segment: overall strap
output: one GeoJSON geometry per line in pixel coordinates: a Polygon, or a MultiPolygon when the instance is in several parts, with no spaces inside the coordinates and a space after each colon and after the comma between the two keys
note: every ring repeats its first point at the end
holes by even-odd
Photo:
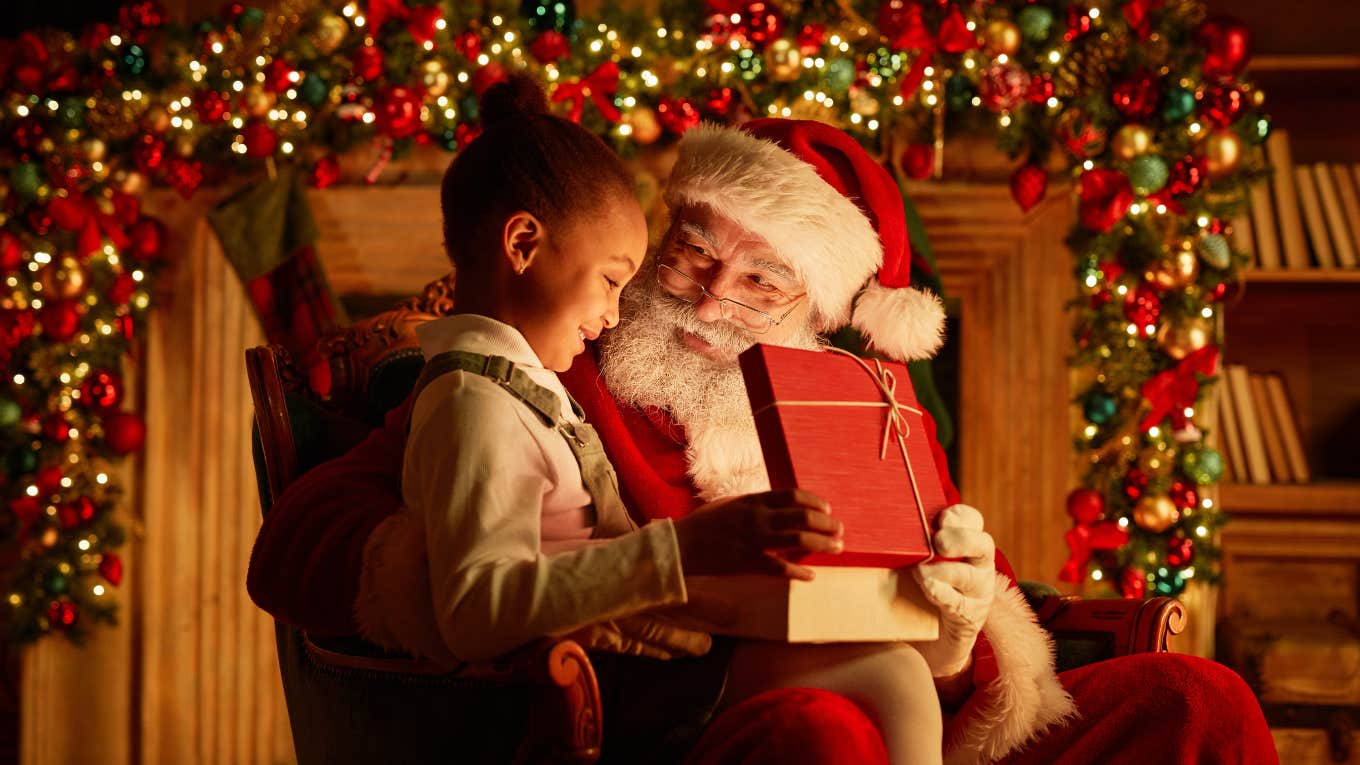
{"type": "MultiPolygon", "coordinates": [[[[594,428],[585,422],[571,422],[561,416],[561,399],[551,390],[535,382],[507,358],[454,350],[440,353],[428,360],[415,386],[415,397],[419,396],[430,382],[445,374],[455,371],[463,371],[489,378],[524,403],[546,425],[562,435],[578,464],[584,486],[592,498],[596,517],[593,537],[608,539],[637,529],[620,498],[617,477],[604,451],[602,442],[594,428]]],[[[577,402],[568,395],[568,402],[579,418],[584,416],[577,402]]]]}

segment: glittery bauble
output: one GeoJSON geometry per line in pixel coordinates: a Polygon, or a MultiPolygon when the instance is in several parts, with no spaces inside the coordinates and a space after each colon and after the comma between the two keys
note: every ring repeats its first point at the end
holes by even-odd
{"type": "Polygon", "coordinates": [[[1076,522],[1080,524],[1092,524],[1099,520],[1104,515],[1105,503],[1103,496],[1098,492],[1089,488],[1078,488],[1069,493],[1066,502],[1067,513],[1076,522]]]}
{"type": "Polygon", "coordinates": [[[84,293],[87,285],[87,277],[82,262],[72,255],[63,255],[41,268],[38,274],[38,282],[42,289],[41,296],[45,297],[54,296],[65,299],[76,298],[84,293]]]}
{"type": "Polygon", "coordinates": [[[1036,43],[1041,43],[1047,40],[1051,33],[1054,20],[1053,12],[1045,6],[1033,5],[1027,5],[1020,10],[1016,17],[1017,23],[1022,35],[1026,39],[1036,43]]]}
{"type": "Polygon", "coordinates": [[[1199,497],[1194,485],[1183,481],[1174,481],[1168,491],[1168,495],[1177,508],[1182,511],[1191,510],[1197,507],[1199,503],[1199,497]]]}
{"type": "Polygon", "coordinates": [[[765,51],[765,61],[770,75],[775,81],[786,82],[796,80],[802,72],[801,62],[802,58],[797,46],[793,41],[781,38],[776,40],[769,44],[765,51]]]}
{"type": "Polygon", "coordinates": [[[656,109],[659,120],[665,129],[675,135],[682,135],[689,129],[699,124],[701,117],[699,111],[691,100],[686,98],[678,98],[668,95],[663,95],[660,99],[656,109]]]}
{"type": "Polygon", "coordinates": [[[1090,116],[1078,109],[1071,109],[1063,112],[1058,118],[1056,129],[1057,136],[1069,153],[1078,161],[1096,157],[1105,150],[1107,135],[1105,131],[1097,126],[1090,116]]]}
{"type": "Polygon", "coordinates": [[[348,32],[349,26],[342,17],[331,13],[323,13],[317,20],[311,39],[318,52],[324,55],[328,55],[336,50],[340,46],[348,32]]]}
{"type": "Polygon", "coordinates": [[[262,117],[274,107],[277,99],[276,95],[258,84],[252,84],[246,88],[241,98],[241,102],[247,115],[256,118],[262,117]]]}
{"type": "Polygon", "coordinates": [[[111,553],[104,553],[101,558],[98,568],[99,574],[116,587],[121,584],[123,573],[123,569],[121,560],[118,555],[111,553]]]}
{"type": "Polygon", "coordinates": [[[1201,145],[1201,151],[1206,164],[1207,171],[1210,178],[1219,178],[1232,174],[1239,167],[1243,154],[1243,145],[1241,139],[1234,131],[1227,129],[1216,129],[1207,136],[1201,145]]]}
{"type": "Polygon", "coordinates": [[[1003,19],[994,19],[985,24],[983,36],[985,50],[994,57],[999,54],[1014,55],[1020,48],[1022,32],[1016,23],[1003,19]]]}
{"type": "Polygon", "coordinates": [[[115,374],[104,370],[95,370],[85,379],[80,388],[82,396],[81,401],[87,406],[96,410],[108,410],[116,407],[121,403],[123,396],[123,384],[121,378],[115,374]]]}
{"type": "Polygon", "coordinates": [[[313,107],[321,106],[329,97],[329,86],[319,75],[313,72],[309,72],[298,87],[298,92],[301,99],[313,107]]]}
{"type": "Polygon", "coordinates": [[[1150,150],[1153,142],[1153,132],[1148,128],[1139,124],[1131,123],[1123,126],[1117,131],[1111,143],[1111,147],[1115,155],[1120,159],[1130,161],[1150,150]]]}
{"type": "Polygon", "coordinates": [[[1111,93],[1111,100],[1117,111],[1126,119],[1133,121],[1147,120],[1155,113],[1158,99],[1158,81],[1151,71],[1144,69],[1135,72],[1115,85],[1111,93]]]}
{"type": "Polygon", "coordinates": [[[1222,455],[1213,448],[1206,446],[1201,446],[1196,449],[1188,449],[1181,455],[1181,471],[1199,486],[1209,485],[1218,481],[1222,474],[1224,466],[1222,455]]]}
{"type": "Polygon", "coordinates": [[[79,329],[80,317],[80,305],[73,300],[52,300],[44,303],[38,314],[45,336],[56,342],[67,342],[74,338],[79,329]]]}
{"type": "Polygon", "coordinates": [[[1083,404],[1083,411],[1087,420],[1098,425],[1108,422],[1117,413],[1117,404],[1114,397],[1103,391],[1095,391],[1087,396],[1083,404]]]}
{"type": "Polygon", "coordinates": [[[1130,165],[1128,175],[1131,184],[1136,194],[1143,196],[1150,195],[1162,189],[1165,185],[1169,176],[1169,170],[1164,159],[1156,154],[1143,154],[1135,158],[1130,165]]]}
{"type": "Polygon", "coordinates": [[[1184,237],[1170,248],[1168,253],[1152,263],[1144,273],[1144,279],[1159,289],[1168,290],[1183,287],[1193,282],[1199,273],[1199,262],[1195,252],[1194,240],[1188,237],[1184,237]]]}
{"type": "Polygon", "coordinates": [[[49,606],[47,612],[47,619],[52,629],[65,630],[72,628],[78,620],[78,607],[73,603],[66,601],[52,601],[49,606]]]}
{"type": "Polygon", "coordinates": [[[378,79],[383,74],[384,58],[382,49],[374,45],[366,45],[360,47],[354,52],[352,60],[352,71],[355,77],[369,81],[378,79]]]}
{"type": "Polygon", "coordinates": [[[854,81],[856,75],[854,62],[847,58],[835,58],[828,62],[824,70],[823,77],[829,91],[838,94],[844,93],[854,81]]]}
{"type": "Polygon", "coordinates": [[[1167,563],[1172,566],[1184,566],[1190,564],[1194,557],[1194,543],[1192,539],[1185,537],[1177,536],[1167,540],[1167,563]]]}
{"type": "Polygon", "coordinates": [[[1200,238],[1197,244],[1197,249],[1204,262],[1214,268],[1225,270],[1231,265],[1231,248],[1226,237],[1221,234],[1208,234],[1200,238]]]}
{"type": "Polygon", "coordinates": [[[197,92],[193,98],[193,106],[200,122],[212,124],[225,121],[228,117],[229,106],[225,97],[216,90],[207,89],[197,92]]]}
{"type": "Polygon", "coordinates": [[[375,124],[379,133],[397,139],[413,136],[424,129],[421,117],[422,100],[418,91],[402,86],[389,86],[379,94],[374,107],[376,118],[375,124]]]}
{"type": "Polygon", "coordinates": [[[1226,127],[1235,121],[1245,106],[1245,97],[1241,90],[1231,85],[1214,85],[1205,88],[1199,100],[1198,110],[1202,119],[1212,126],[1221,128],[1226,127]]]}
{"type": "Polygon", "coordinates": [[[129,412],[116,412],[106,416],[103,421],[103,427],[105,442],[114,453],[120,455],[127,455],[139,451],[144,443],[146,431],[145,423],[139,415],[129,412]]]}
{"type": "Polygon", "coordinates": [[[1161,312],[1161,302],[1155,289],[1148,285],[1140,285],[1127,294],[1124,310],[1124,314],[1129,321],[1141,327],[1156,324],[1161,312]]]}
{"type": "Polygon", "coordinates": [[[556,62],[570,55],[570,40],[566,35],[552,30],[548,30],[536,36],[530,44],[530,52],[537,61],[544,64],[556,62]]]}
{"type": "Polygon", "coordinates": [[[1205,53],[1203,71],[1206,77],[1212,78],[1233,76],[1241,72],[1250,57],[1250,34],[1247,26],[1237,19],[1230,16],[1219,16],[1206,20],[1195,32],[1195,41],[1205,53]]]}
{"type": "Polygon", "coordinates": [[[784,26],[783,16],[776,3],[765,0],[754,0],[748,2],[742,12],[739,27],[747,40],[756,51],[762,51],[767,44],[781,37],[784,26]]]}
{"type": "Polygon", "coordinates": [[[1134,508],[1133,513],[1134,522],[1142,529],[1155,533],[1161,533],[1170,527],[1179,520],[1180,513],[1172,501],[1167,496],[1159,495],[1147,495],[1139,499],[1134,508]]]}
{"type": "Polygon", "coordinates": [[[1195,95],[1192,90],[1178,86],[1170,87],[1164,96],[1162,113],[1165,119],[1172,122],[1181,120],[1193,113],[1196,103],[1195,95]]]}
{"type": "Polygon", "coordinates": [[[1156,334],[1159,345],[1165,353],[1173,359],[1180,360],[1209,344],[1212,338],[1212,327],[1210,321],[1199,316],[1179,318],[1163,323],[1156,334]]]}
{"type": "Polygon", "coordinates": [[[624,114],[623,123],[629,125],[632,131],[630,137],[635,142],[641,145],[648,145],[654,142],[661,136],[662,128],[656,112],[649,107],[640,105],[624,114]]]}
{"type": "Polygon", "coordinates": [[[242,130],[242,137],[247,157],[260,158],[272,156],[278,147],[278,136],[270,126],[261,121],[255,121],[246,125],[242,130]]]}
{"type": "Polygon", "coordinates": [[[979,80],[978,91],[983,106],[990,111],[997,112],[1009,111],[1023,103],[1029,87],[1029,74],[1015,61],[1008,61],[1003,64],[994,64],[986,69],[979,80]]]}
{"type": "Polygon", "coordinates": [[[445,94],[449,86],[450,78],[442,60],[435,59],[423,62],[420,67],[421,83],[428,95],[436,98],[445,94]]]}
{"type": "Polygon", "coordinates": [[[1202,159],[1193,157],[1186,157],[1177,161],[1171,166],[1166,188],[1174,196],[1181,196],[1193,193],[1199,188],[1203,181],[1205,174],[1204,163],[1202,159]]]}

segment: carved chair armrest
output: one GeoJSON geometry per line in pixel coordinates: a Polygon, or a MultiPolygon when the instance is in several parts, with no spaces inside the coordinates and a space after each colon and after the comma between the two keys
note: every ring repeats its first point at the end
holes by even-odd
{"type": "Polygon", "coordinates": [[[520,748],[518,762],[594,763],[601,753],[601,700],[595,673],[586,651],[574,640],[544,638],[493,661],[467,663],[454,667],[430,661],[398,656],[368,656],[321,645],[303,633],[302,639],[308,660],[319,669],[337,674],[361,675],[417,684],[480,687],[491,685],[519,685],[531,688],[528,734],[520,748]]]}
{"type": "Polygon", "coordinates": [[[1187,616],[1185,606],[1174,598],[1156,597],[1145,600],[1119,599],[1084,599],[1072,596],[1047,596],[1039,602],[1036,612],[1040,624],[1058,640],[1069,638],[1096,638],[1107,642],[1111,658],[1145,652],[1164,652],[1168,650],[1168,638],[1185,630],[1187,616]]]}

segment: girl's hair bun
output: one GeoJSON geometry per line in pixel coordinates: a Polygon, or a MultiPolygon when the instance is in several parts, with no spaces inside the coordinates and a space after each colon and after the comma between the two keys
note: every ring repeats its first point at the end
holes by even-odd
{"type": "Polygon", "coordinates": [[[492,128],[495,124],[519,118],[548,113],[548,105],[546,95],[538,83],[528,75],[521,73],[511,74],[506,80],[493,84],[484,91],[480,99],[479,112],[480,121],[485,128],[492,128]]]}

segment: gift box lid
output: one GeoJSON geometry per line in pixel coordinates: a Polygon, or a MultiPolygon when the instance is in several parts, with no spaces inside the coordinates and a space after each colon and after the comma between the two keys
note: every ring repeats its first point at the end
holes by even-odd
{"type": "Polygon", "coordinates": [[[739,357],[772,489],[803,488],[829,501],[832,513],[845,525],[845,551],[839,555],[812,555],[802,561],[810,565],[901,567],[933,558],[929,530],[947,502],[919,406],[905,365],[879,360],[863,360],[836,349],[813,351],[758,344],[739,357]]]}

